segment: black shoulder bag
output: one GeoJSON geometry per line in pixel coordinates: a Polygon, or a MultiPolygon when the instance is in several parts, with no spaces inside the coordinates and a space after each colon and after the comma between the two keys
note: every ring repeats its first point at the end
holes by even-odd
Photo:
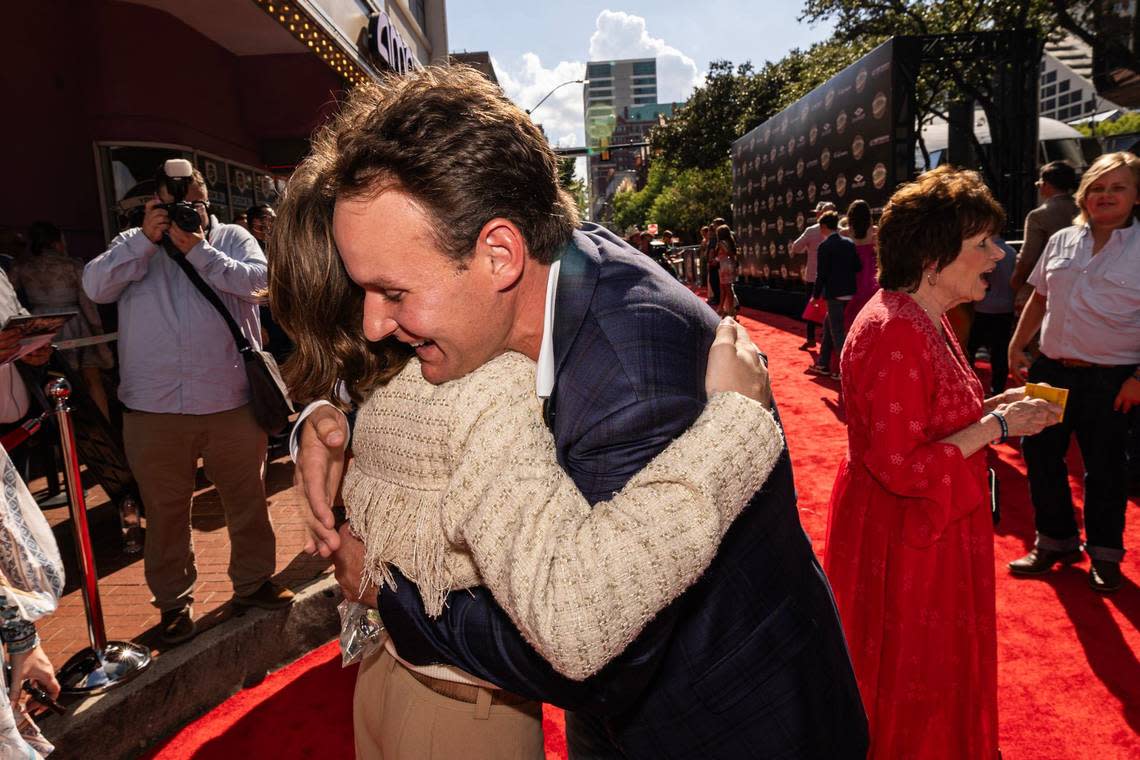
{"type": "Polygon", "coordinates": [[[230,313],[216,292],[205,282],[197,271],[169,241],[163,240],[164,248],[170,257],[186,274],[195,286],[223,318],[232,335],[243,362],[250,388],[252,409],[259,426],[272,436],[279,433],[287,427],[289,417],[294,411],[275,359],[265,351],[255,350],[243,334],[230,313]]]}

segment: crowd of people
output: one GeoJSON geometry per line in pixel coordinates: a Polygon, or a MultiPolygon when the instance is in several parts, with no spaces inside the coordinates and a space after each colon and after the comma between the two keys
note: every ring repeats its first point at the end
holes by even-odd
{"type": "MultiPolygon", "coordinates": [[[[1098,158],[1079,180],[1067,164],[1045,165],[1020,255],[999,239],[1006,215],[977,173],[940,166],[897,188],[875,226],[868,204],[818,205],[815,222],[791,247],[807,256],[807,283],[826,306],[820,355],[807,371],[840,381],[849,443],[831,494],[825,555],[819,560],[800,524],[787,444],[766,362],[734,317],[738,263],[733,230],[719,217],[700,230],[708,303],[693,294],[649,232],[624,239],[585,221],[558,184],[552,148],[534,123],[481,74],[457,67],[420,69],[381,84],[360,84],[314,140],[278,209],[254,207],[239,226],[211,217],[204,177],[192,173],[184,197],[192,219],[173,208],[175,180],[161,169],[139,226],[125,231],[83,268],[70,261],[59,230],[40,225],[28,258],[12,274],[38,309],[72,308],[88,316],[75,335],[98,334],[97,304],[117,304],[122,444],[146,511],[145,574],[169,644],[193,637],[195,568],[189,513],[198,459],[222,497],[230,539],[234,604],[275,609],[290,605],[293,593],[274,582],[275,538],[266,507],[264,475],[268,438],[250,409],[250,388],[234,338],[188,276],[187,266],[208,284],[250,344],[280,350],[292,397],[307,404],[292,433],[297,482],[309,504],[305,550],[330,557],[346,600],[378,608],[386,630],[358,671],[353,711],[358,758],[542,757],[542,701],[563,707],[570,757],[998,758],[997,649],[990,444],[1022,438],[1036,520],[1036,548],[1009,566],[1015,576],[1039,575],[1088,553],[1091,589],[1108,594],[1121,587],[1129,416],[1140,401],[1140,259],[1135,229],[1140,159],[1120,152],[1098,158]],[[1085,460],[1084,544],[1075,519],[1064,455],[1074,434],[1085,460]],[[1067,389],[1067,401],[1033,397],[1024,381],[1067,389]],[[988,397],[973,362],[983,350],[993,366],[988,397]],[[469,160],[509,152],[511,161],[469,160]],[[963,313],[973,328],[958,337],[963,313]]],[[[59,689],[28,625],[51,610],[62,588],[49,550],[35,572],[0,566],[0,633],[15,667],[12,685],[28,679],[59,689]]],[[[12,523],[42,535],[26,489],[4,477],[12,523]]],[[[0,741],[38,741],[32,730],[17,740],[19,709],[0,713],[0,741]]],[[[75,372],[101,371],[108,357],[82,350],[66,359],[75,372]]],[[[0,278],[0,307],[21,308],[0,278]]],[[[815,348],[817,330],[809,323],[804,350],[815,348]]]]}

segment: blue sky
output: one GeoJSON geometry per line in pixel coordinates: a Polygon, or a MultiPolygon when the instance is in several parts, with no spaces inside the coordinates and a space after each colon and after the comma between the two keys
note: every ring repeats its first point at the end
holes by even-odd
{"type": "MultiPolygon", "coordinates": [[[[766,60],[777,60],[793,47],[805,47],[830,35],[830,29],[798,22],[803,0],[714,0],[612,3],[485,0],[450,0],[447,5],[449,47],[453,51],[489,51],[506,94],[523,108],[531,108],[558,83],[582,77],[586,60],[644,57],[658,58],[658,94],[661,101],[683,100],[701,82],[711,60],[750,61],[759,66],[766,60]]],[[[536,121],[542,123],[551,141],[560,145],[583,145],[581,85],[571,85],[562,88],[533,113],[536,121]]]]}

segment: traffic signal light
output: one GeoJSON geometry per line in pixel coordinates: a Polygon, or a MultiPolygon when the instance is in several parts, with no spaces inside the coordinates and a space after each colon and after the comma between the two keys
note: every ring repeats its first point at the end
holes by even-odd
{"type": "Polygon", "coordinates": [[[603,137],[601,141],[601,161],[610,161],[610,155],[609,146],[610,142],[608,137],[603,137]]]}

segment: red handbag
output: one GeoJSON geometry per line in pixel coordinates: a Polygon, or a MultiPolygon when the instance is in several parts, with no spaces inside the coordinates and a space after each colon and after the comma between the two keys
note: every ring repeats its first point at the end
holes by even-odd
{"type": "Polygon", "coordinates": [[[805,308],[802,315],[803,320],[820,324],[824,324],[827,312],[827,305],[826,300],[822,297],[815,297],[810,299],[805,308]]]}

